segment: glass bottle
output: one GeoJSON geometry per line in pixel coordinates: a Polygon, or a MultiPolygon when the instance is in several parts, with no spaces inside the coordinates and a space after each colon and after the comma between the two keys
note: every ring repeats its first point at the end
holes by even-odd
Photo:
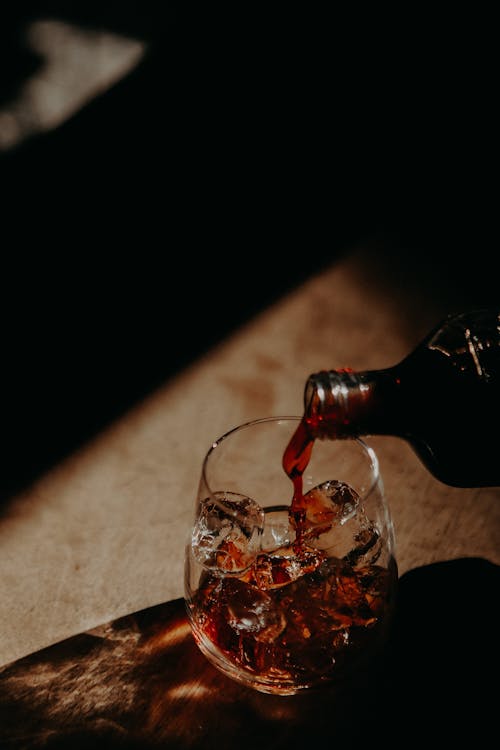
{"type": "Polygon", "coordinates": [[[434,476],[448,485],[462,487],[500,486],[500,318],[500,310],[475,310],[449,316],[431,331],[407,357],[389,368],[369,371],[331,370],[314,373],[307,379],[304,395],[304,424],[310,439],[335,439],[366,435],[390,435],[405,439],[434,476]]]}

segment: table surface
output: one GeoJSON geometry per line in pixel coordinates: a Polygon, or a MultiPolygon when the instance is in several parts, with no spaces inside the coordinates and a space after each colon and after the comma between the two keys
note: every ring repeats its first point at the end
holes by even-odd
{"type": "MultiPolygon", "coordinates": [[[[0,521],[0,662],[7,680],[22,663],[31,676],[36,652],[56,654],[62,643],[77,645],[79,637],[112,622],[122,622],[135,633],[130,616],[141,611],[161,613],[174,630],[181,615],[184,544],[191,520],[202,458],[213,440],[237,424],[262,416],[300,414],[305,377],[318,369],[346,366],[361,369],[381,368],[399,361],[445,313],[468,299],[432,296],[425,282],[417,280],[410,263],[402,262],[399,275],[381,261],[376,251],[356,248],[288,293],[116,421],[111,426],[3,506],[0,521]]],[[[500,488],[464,489],[447,487],[430,476],[405,441],[390,437],[371,437],[370,442],[377,451],[395,527],[397,559],[401,580],[411,582],[418,573],[471,563],[466,575],[475,575],[473,565],[499,566],[500,488]]],[[[190,672],[209,668],[190,650],[190,672]]],[[[184,620],[176,630],[183,644],[188,636],[184,620]]],[[[268,702],[266,711],[280,712],[277,703],[268,702]]]]}

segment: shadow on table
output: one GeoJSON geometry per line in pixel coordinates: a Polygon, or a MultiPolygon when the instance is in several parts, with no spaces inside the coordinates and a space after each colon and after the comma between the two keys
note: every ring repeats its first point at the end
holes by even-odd
{"type": "Polygon", "coordinates": [[[496,678],[496,624],[491,615],[492,600],[498,590],[500,568],[482,558],[467,558],[427,565],[402,575],[394,631],[385,655],[366,671],[357,675],[355,683],[289,697],[269,696],[231,682],[211,666],[200,653],[192,639],[181,598],[155,606],[74,637],[6,666],[0,673],[0,747],[13,750],[43,748],[241,748],[311,747],[314,742],[330,748],[340,741],[400,746],[405,740],[484,739],[492,735],[494,716],[491,686],[496,678]]]}
{"type": "MultiPolygon", "coordinates": [[[[35,137],[3,155],[1,173],[5,186],[0,238],[4,238],[0,282],[0,395],[2,470],[0,474],[0,503],[20,490],[271,303],[353,247],[380,236],[395,249],[379,275],[395,279],[403,299],[408,295],[394,272],[394,257],[407,272],[427,250],[433,262],[417,293],[415,308],[422,310],[421,289],[431,289],[438,303],[452,285],[456,256],[462,258],[469,290],[472,267],[498,243],[497,211],[490,176],[496,133],[490,113],[491,65],[483,64],[482,54],[466,56],[466,70],[460,70],[461,44],[470,49],[476,37],[468,15],[462,33],[450,34],[448,17],[417,29],[415,16],[396,33],[379,11],[350,25],[313,13],[254,8],[186,8],[177,4],[121,2],[109,4],[47,2],[2,4],[2,97],[12,97],[42,62],[22,41],[26,23],[39,18],[57,18],[80,29],[104,29],[145,41],[147,52],[133,71],[54,130],[35,137]],[[443,273],[436,275],[438,255],[446,254],[443,273]]],[[[487,270],[484,280],[496,280],[496,272],[487,270]]]]}

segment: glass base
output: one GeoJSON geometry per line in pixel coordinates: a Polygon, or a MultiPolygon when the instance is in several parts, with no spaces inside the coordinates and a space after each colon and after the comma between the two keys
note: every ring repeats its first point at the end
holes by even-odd
{"type": "Polygon", "coordinates": [[[202,653],[212,665],[227,677],[245,686],[263,693],[283,696],[294,695],[307,689],[317,687],[322,684],[326,684],[325,680],[315,683],[298,683],[292,680],[283,673],[276,672],[276,676],[266,675],[259,675],[231,664],[227,659],[207,638],[200,634],[192,627],[193,636],[198,647],[202,653]]]}

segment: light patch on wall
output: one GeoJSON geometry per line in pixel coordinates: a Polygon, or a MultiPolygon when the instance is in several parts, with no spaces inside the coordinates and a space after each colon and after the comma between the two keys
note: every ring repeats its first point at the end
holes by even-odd
{"type": "Polygon", "coordinates": [[[84,29],[61,21],[48,19],[35,21],[27,29],[26,33],[29,46],[44,60],[39,69],[22,87],[17,98],[0,110],[0,151],[5,151],[19,144],[34,134],[52,129],[60,125],[90,101],[104,92],[126,75],[139,63],[147,48],[144,42],[105,31],[84,29]]]}

